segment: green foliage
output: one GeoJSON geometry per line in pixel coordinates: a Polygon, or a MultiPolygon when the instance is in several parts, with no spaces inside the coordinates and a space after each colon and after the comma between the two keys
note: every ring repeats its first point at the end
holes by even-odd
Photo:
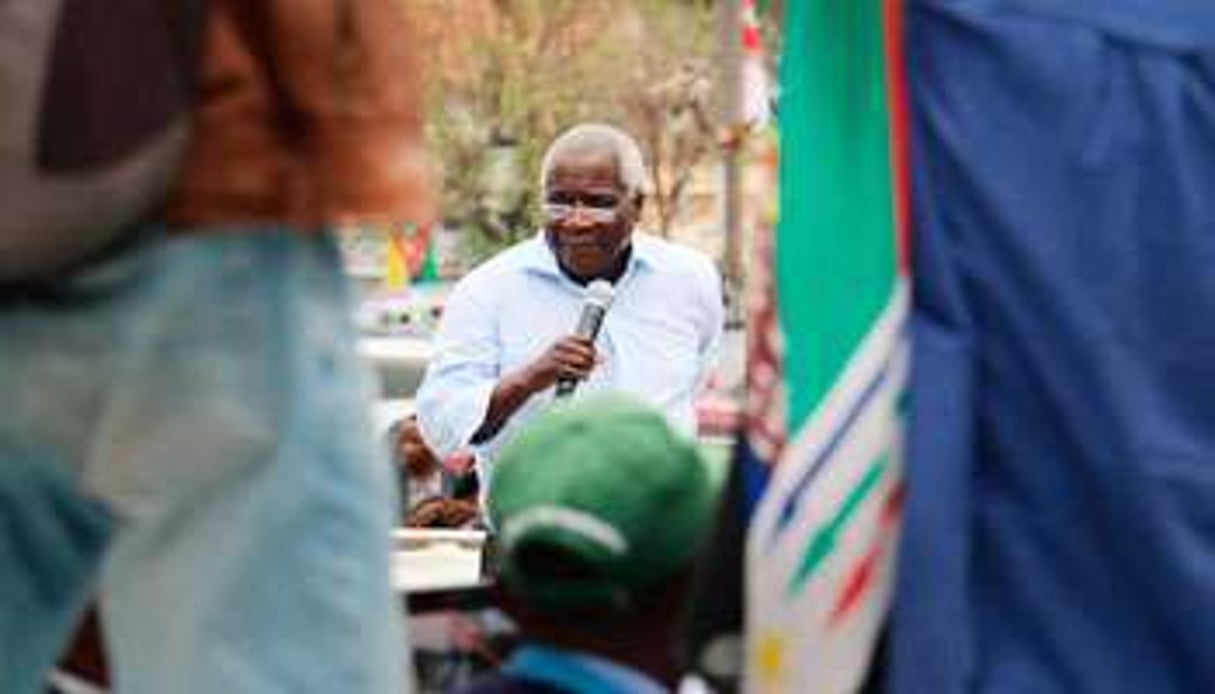
{"type": "Polygon", "coordinates": [[[709,115],[711,98],[710,77],[714,47],[712,3],[701,0],[496,0],[493,30],[461,46],[459,70],[434,70],[429,92],[428,135],[444,168],[444,216],[446,225],[461,229],[466,251],[473,261],[528,235],[537,228],[538,173],[544,149],[559,131],[582,120],[614,122],[635,136],[645,152],[656,185],[650,196],[650,224],[665,232],[676,213],[692,170],[714,153],[714,134],[709,115]]]}

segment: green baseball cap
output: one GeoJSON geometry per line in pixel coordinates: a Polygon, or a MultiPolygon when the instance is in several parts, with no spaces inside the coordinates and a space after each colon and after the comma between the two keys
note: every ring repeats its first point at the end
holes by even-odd
{"type": "Polygon", "coordinates": [[[504,447],[495,465],[489,497],[489,513],[499,533],[500,575],[509,590],[532,605],[555,612],[601,608],[628,609],[644,591],[688,565],[710,531],[718,495],[716,481],[695,443],[672,430],[661,413],[625,395],[594,394],[552,407],[504,447]]]}

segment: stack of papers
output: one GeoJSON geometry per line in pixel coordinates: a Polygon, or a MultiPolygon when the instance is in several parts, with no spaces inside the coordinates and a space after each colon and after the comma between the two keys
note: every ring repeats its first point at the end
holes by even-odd
{"type": "Polygon", "coordinates": [[[393,587],[399,591],[414,591],[468,587],[481,583],[482,554],[486,533],[480,530],[416,529],[394,530],[394,550],[391,569],[393,587]]]}

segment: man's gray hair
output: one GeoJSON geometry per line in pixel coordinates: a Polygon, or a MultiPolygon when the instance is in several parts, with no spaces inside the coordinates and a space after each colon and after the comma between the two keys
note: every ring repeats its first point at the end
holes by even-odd
{"type": "Polygon", "coordinates": [[[616,158],[620,181],[629,197],[644,193],[648,185],[647,172],[641,150],[634,138],[616,127],[601,123],[583,123],[570,128],[557,137],[548,148],[543,157],[540,174],[540,191],[546,190],[549,177],[559,155],[572,151],[602,147],[613,152],[616,158]]]}

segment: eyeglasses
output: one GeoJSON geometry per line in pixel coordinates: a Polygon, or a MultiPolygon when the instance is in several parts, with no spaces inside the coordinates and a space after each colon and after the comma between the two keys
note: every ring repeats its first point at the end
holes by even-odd
{"type": "Polygon", "coordinates": [[[615,221],[619,213],[620,200],[604,201],[593,200],[595,201],[580,201],[575,203],[557,202],[544,202],[542,208],[545,218],[551,222],[560,222],[572,218],[576,210],[580,209],[585,219],[591,223],[602,224],[615,221]]]}

